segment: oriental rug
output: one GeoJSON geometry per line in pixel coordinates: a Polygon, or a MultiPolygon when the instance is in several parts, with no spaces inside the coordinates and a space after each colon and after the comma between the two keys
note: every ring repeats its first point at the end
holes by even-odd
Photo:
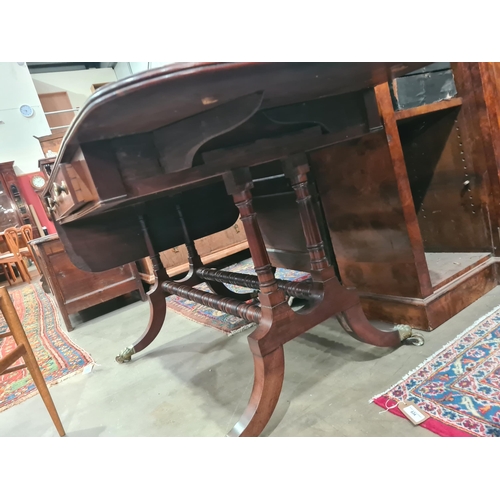
{"type": "Polygon", "coordinates": [[[421,426],[441,436],[475,436],[496,437],[500,436],[500,307],[497,307],[470,327],[408,374],[397,384],[382,394],[374,397],[371,401],[395,414],[404,418],[403,413],[394,405],[403,401],[414,403],[430,416],[421,426]]]}
{"type": "MultiPolygon", "coordinates": [[[[35,283],[24,285],[16,289],[9,291],[10,295],[44,377],[49,387],[71,376],[81,372],[86,366],[94,363],[90,355],[73,343],[62,330],[59,322],[58,315],[52,300],[43,290],[40,284],[35,283]]],[[[0,376],[0,411],[3,411],[37,394],[36,387],[27,369],[23,369],[0,376]]],[[[0,338],[0,359],[16,347],[13,337],[0,338]]],[[[8,326],[0,312],[0,334],[8,332],[8,326]]],[[[23,364],[21,359],[15,364],[23,364]]]]}
{"type": "MultiPolygon", "coordinates": [[[[234,335],[255,325],[246,320],[224,313],[176,296],[171,296],[167,298],[167,307],[175,312],[180,314],[193,321],[203,325],[208,326],[223,332],[228,335],[234,335]]],[[[275,273],[276,278],[289,281],[303,281],[309,278],[309,274],[297,271],[278,268],[275,273]]],[[[225,268],[224,270],[237,273],[250,274],[255,275],[252,259],[247,259],[243,261],[225,268]]],[[[226,285],[233,291],[241,293],[251,292],[252,290],[238,286],[226,285]]],[[[201,284],[194,287],[206,292],[211,292],[205,284],[201,284]]]]}

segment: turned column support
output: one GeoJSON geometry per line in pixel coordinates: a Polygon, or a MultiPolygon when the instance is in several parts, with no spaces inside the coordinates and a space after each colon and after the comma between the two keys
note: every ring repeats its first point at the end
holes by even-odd
{"type": "Polygon", "coordinates": [[[308,179],[307,175],[310,170],[306,154],[297,154],[282,161],[282,167],[285,175],[290,181],[296,195],[296,200],[299,208],[299,212],[311,264],[311,271],[324,271],[330,267],[326,254],[316,214],[308,185],[308,179]]]}
{"type": "Polygon", "coordinates": [[[249,168],[242,168],[226,172],[223,177],[228,194],[232,195],[234,201],[239,211],[242,223],[245,229],[250,250],[256,273],[258,278],[260,289],[260,301],[263,306],[274,306],[285,301],[285,297],[283,293],[278,287],[257,219],[257,215],[253,207],[251,189],[253,188],[253,184],[249,168]]]}

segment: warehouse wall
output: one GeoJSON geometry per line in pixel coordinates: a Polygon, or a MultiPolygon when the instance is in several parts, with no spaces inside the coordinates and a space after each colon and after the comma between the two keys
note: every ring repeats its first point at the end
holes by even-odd
{"type": "Polygon", "coordinates": [[[114,70],[116,75],[116,79],[120,80],[127,77],[137,73],[158,67],[169,64],[173,64],[170,62],[118,62],[115,66],[114,70]]]}
{"type": "Polygon", "coordinates": [[[15,63],[0,63],[0,162],[14,161],[17,175],[38,170],[38,160],[44,156],[38,140],[33,136],[40,137],[50,134],[50,130],[38,97],[37,92],[26,64],[21,65],[15,63]],[[34,115],[28,119],[20,113],[19,107],[24,104],[29,104],[34,110],[34,115]]]}
{"type": "Polygon", "coordinates": [[[101,69],[92,69],[77,71],[54,72],[33,74],[32,77],[36,90],[39,94],[66,91],[71,103],[74,108],[78,107],[81,108],[92,92],[90,87],[94,84],[107,83],[116,81],[117,79],[115,72],[112,68],[105,68],[101,69]]]}

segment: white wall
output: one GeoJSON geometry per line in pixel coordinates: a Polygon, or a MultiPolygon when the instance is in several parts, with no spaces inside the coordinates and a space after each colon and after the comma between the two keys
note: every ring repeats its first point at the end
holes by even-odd
{"type": "Polygon", "coordinates": [[[170,62],[118,62],[115,66],[114,70],[116,75],[116,79],[119,80],[140,72],[166,65],[174,63],[170,62]]]}
{"type": "Polygon", "coordinates": [[[21,66],[17,62],[12,63],[0,63],[0,162],[15,161],[15,170],[18,175],[38,171],[38,160],[45,157],[38,141],[34,136],[41,137],[51,133],[29,71],[25,63],[21,66]],[[24,104],[29,104],[34,110],[34,115],[29,118],[24,117],[18,109],[24,104]]]}
{"type": "Polygon", "coordinates": [[[116,81],[117,78],[115,72],[112,68],[105,68],[101,69],[92,69],[77,71],[54,72],[33,74],[32,78],[38,94],[67,91],[72,106],[81,108],[85,102],[92,93],[91,88],[92,84],[106,83],[116,81]]]}

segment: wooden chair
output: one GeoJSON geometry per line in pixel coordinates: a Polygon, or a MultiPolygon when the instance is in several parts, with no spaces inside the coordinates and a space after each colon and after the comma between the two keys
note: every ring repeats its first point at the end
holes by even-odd
{"type": "Polygon", "coordinates": [[[65,436],[65,432],[53,401],[28,339],[6,288],[2,287],[0,290],[0,309],[10,330],[6,333],[0,334],[0,338],[13,337],[17,346],[14,350],[2,358],[0,358],[0,375],[13,372],[22,369],[27,368],[39,392],[53,422],[60,436],[65,436]],[[24,358],[24,364],[13,364],[21,358],[24,358]]]}
{"type": "Polygon", "coordinates": [[[0,263],[3,267],[7,266],[10,273],[10,277],[9,279],[7,271],[6,274],[9,284],[16,281],[16,277],[13,270],[12,265],[15,264],[24,282],[30,283],[31,281],[30,275],[26,266],[20,253],[18,238],[18,230],[15,228],[7,228],[4,232],[4,237],[10,252],[0,254],[0,263]]]}
{"type": "Polygon", "coordinates": [[[37,261],[33,254],[32,250],[29,244],[30,241],[33,240],[33,231],[31,225],[28,224],[21,226],[22,247],[19,249],[21,255],[30,259],[35,265],[37,269],[39,274],[42,275],[42,273],[40,269],[37,261]]]}

